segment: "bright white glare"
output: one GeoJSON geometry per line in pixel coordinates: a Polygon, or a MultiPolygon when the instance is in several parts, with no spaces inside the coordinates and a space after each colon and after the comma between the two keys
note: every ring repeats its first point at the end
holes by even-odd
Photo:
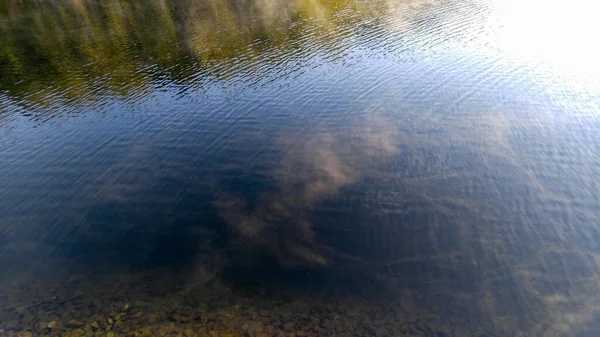
{"type": "Polygon", "coordinates": [[[489,21],[495,28],[490,36],[492,44],[503,52],[531,62],[539,63],[549,67],[556,75],[564,76],[580,85],[592,85],[600,89],[600,49],[598,44],[600,31],[600,3],[589,0],[559,1],[546,0],[494,0],[493,5],[494,9],[489,21]]]}

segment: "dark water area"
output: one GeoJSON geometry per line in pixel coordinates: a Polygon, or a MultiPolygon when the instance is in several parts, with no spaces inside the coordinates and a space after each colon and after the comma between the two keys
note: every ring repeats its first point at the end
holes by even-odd
{"type": "Polygon", "coordinates": [[[0,337],[240,336],[600,336],[600,70],[593,35],[599,29],[593,5],[580,1],[572,4],[522,3],[509,0],[443,1],[268,0],[0,1],[0,337]]]}

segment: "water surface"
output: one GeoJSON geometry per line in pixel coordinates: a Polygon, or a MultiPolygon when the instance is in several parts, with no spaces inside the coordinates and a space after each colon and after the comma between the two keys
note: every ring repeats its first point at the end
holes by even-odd
{"type": "Polygon", "coordinates": [[[244,336],[597,336],[600,332],[599,310],[600,234],[600,71],[593,33],[599,29],[592,4],[497,1],[214,0],[64,1],[60,2],[0,1],[0,336],[244,336]]]}

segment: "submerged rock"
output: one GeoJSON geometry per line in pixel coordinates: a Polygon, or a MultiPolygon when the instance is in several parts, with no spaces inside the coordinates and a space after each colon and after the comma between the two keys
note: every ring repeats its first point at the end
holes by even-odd
{"type": "Polygon", "coordinates": [[[70,320],[64,325],[68,328],[74,329],[83,327],[84,325],[85,324],[81,321],[77,320],[70,320]]]}
{"type": "Polygon", "coordinates": [[[138,329],[135,335],[141,337],[148,337],[153,336],[153,333],[151,328],[147,327],[143,327],[143,328],[138,329]]]}
{"type": "Polygon", "coordinates": [[[11,320],[6,322],[4,328],[7,330],[16,330],[18,328],[19,324],[20,323],[16,320],[11,320]]]}
{"type": "Polygon", "coordinates": [[[98,323],[99,322],[92,322],[90,325],[90,327],[94,332],[100,329],[100,327],[98,323]]]}
{"type": "Polygon", "coordinates": [[[169,334],[171,330],[172,329],[168,326],[164,325],[160,327],[158,333],[159,336],[165,336],[169,334]]]}
{"type": "Polygon", "coordinates": [[[189,320],[189,318],[180,314],[176,313],[175,312],[172,316],[171,314],[171,318],[173,321],[182,322],[188,322],[189,320]]]}
{"type": "Polygon", "coordinates": [[[85,331],[81,329],[74,329],[71,334],[72,336],[73,337],[81,337],[85,335],[85,331]]]}
{"type": "Polygon", "coordinates": [[[283,325],[283,329],[287,331],[291,331],[293,329],[294,325],[292,322],[288,322],[283,325]]]}

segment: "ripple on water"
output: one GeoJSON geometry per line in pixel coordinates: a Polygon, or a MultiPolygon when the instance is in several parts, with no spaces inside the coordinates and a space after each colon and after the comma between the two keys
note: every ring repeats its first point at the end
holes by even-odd
{"type": "MultiPolygon", "coordinates": [[[[0,337],[31,336],[169,336],[595,336],[598,329],[598,222],[600,215],[598,95],[595,79],[554,63],[566,53],[532,54],[529,47],[545,41],[549,14],[541,8],[532,14],[530,6],[505,6],[507,1],[356,1],[352,0],[274,1],[100,1],[93,3],[73,1],[6,4],[0,14],[0,268],[0,337]],[[515,50],[520,34],[509,35],[522,20],[505,20],[515,13],[524,13],[542,29],[522,32],[533,39],[515,50]]],[[[574,43],[565,43],[573,53],[587,49],[574,43]]],[[[585,36],[570,25],[563,26],[573,36],[585,36]]]]}

